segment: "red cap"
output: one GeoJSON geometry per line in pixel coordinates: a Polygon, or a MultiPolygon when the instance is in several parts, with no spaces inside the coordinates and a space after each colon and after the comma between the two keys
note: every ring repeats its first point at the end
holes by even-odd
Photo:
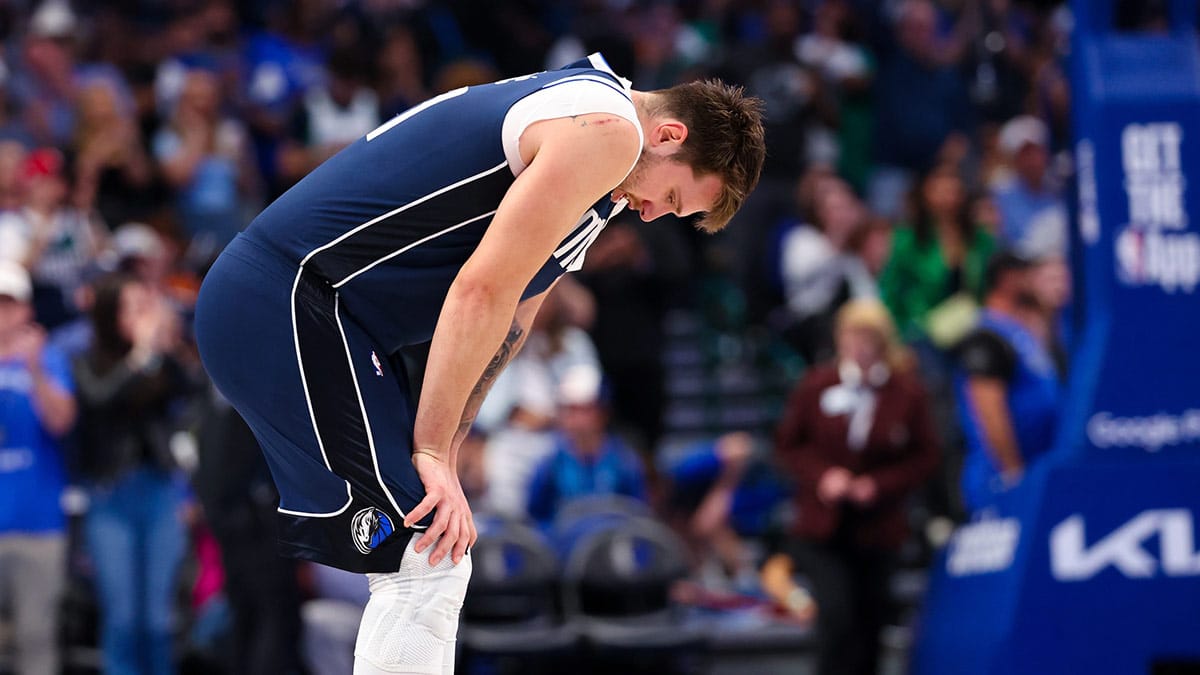
{"type": "Polygon", "coordinates": [[[22,175],[27,180],[49,176],[61,176],[64,162],[62,153],[53,148],[40,148],[29,153],[22,167],[22,175]]]}

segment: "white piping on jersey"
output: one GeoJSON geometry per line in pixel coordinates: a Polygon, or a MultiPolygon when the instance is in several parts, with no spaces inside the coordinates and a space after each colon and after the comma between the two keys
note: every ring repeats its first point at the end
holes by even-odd
{"type": "Polygon", "coordinates": [[[467,225],[495,214],[498,210],[493,210],[463,221],[411,243],[380,258],[349,275],[340,281],[332,285],[336,289],[347,283],[359,275],[390,259],[424,243],[467,225]]]}
{"type": "Polygon", "coordinates": [[[300,264],[302,268],[315,255],[334,246],[364,229],[376,223],[427,201],[456,188],[493,173],[507,166],[507,160],[494,167],[446,186],[386,213],[380,215],[346,232],[326,244],[314,249],[303,258],[300,264]]]}
{"type": "Polygon", "coordinates": [[[587,250],[603,230],[607,223],[622,211],[628,203],[627,198],[621,198],[612,209],[607,218],[601,219],[590,210],[584,217],[590,219],[590,223],[572,236],[571,240],[554,252],[554,257],[558,259],[560,265],[567,271],[577,271],[582,268],[583,260],[587,250]]]}
{"type": "MultiPolygon", "coordinates": [[[[340,508],[336,511],[327,513],[314,513],[292,510],[281,507],[277,507],[277,512],[287,515],[315,518],[331,518],[340,515],[347,510],[353,500],[353,496],[348,496],[347,502],[340,508]]],[[[349,483],[345,483],[349,494],[350,488],[349,483]]]]}
{"type": "MultiPolygon", "coordinates": [[[[302,265],[298,270],[290,296],[290,308],[294,344],[297,362],[311,425],[325,465],[329,471],[333,473],[315,418],[300,348],[296,316],[296,293],[304,270],[302,265]]],[[[310,513],[285,509],[280,506],[277,510],[281,513],[298,516],[309,517],[334,517],[341,514],[349,507],[353,500],[350,483],[344,481],[348,498],[346,503],[338,510],[327,513],[310,513]]]]}
{"type": "Polygon", "coordinates": [[[616,78],[626,90],[631,89],[632,85],[631,81],[616,74],[612,68],[607,62],[605,58],[598,52],[592,52],[587,58],[594,68],[608,73],[616,78]]]}
{"type": "Polygon", "coordinates": [[[594,210],[590,210],[584,214],[583,218],[589,218],[589,223],[583,227],[567,242],[554,252],[554,256],[561,259],[567,252],[575,248],[579,243],[592,229],[596,227],[602,222],[598,215],[594,214],[594,210]]]}
{"type": "Polygon", "coordinates": [[[546,89],[571,82],[586,81],[594,82],[604,85],[621,94],[632,103],[632,98],[628,90],[624,89],[618,84],[609,79],[599,76],[585,73],[580,75],[569,76],[543,85],[540,89],[546,89]]]}
{"type": "Polygon", "coordinates": [[[465,94],[468,91],[469,87],[464,86],[432,98],[422,103],[417,105],[385,122],[367,134],[365,139],[369,142],[380,135],[424,110],[443,101],[465,94]]]}
{"type": "Polygon", "coordinates": [[[560,262],[567,271],[577,271],[582,268],[586,252],[602,231],[607,222],[606,220],[600,220],[589,232],[587,237],[581,246],[578,247],[567,259],[560,262]]]}
{"type": "MultiPolygon", "coordinates": [[[[372,431],[362,395],[358,377],[354,365],[354,361],[339,312],[340,302],[340,294],[335,294],[334,315],[345,351],[347,363],[354,386],[361,416],[367,436],[375,476],[379,485],[387,497],[389,502],[399,515],[402,522],[407,516],[400,507],[382,477],[380,469],[372,431]]],[[[426,529],[428,526],[418,526],[414,525],[412,529],[426,529]]]]}

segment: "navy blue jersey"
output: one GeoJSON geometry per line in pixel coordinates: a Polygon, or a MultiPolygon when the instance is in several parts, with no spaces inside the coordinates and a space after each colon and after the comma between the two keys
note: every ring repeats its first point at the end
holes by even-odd
{"type": "MultiPolygon", "coordinates": [[[[608,87],[602,95],[625,97],[618,101],[635,119],[629,89],[597,56],[561,69],[455,90],[420,105],[392,119],[329,159],[268,207],[249,226],[246,236],[269,246],[336,288],[343,305],[383,347],[389,350],[430,340],[449,286],[480,241],[520,168],[511,166],[512,150],[507,155],[501,133],[507,114],[516,103],[537,92],[569,83],[587,81],[589,87],[608,87]]],[[[605,195],[588,211],[529,283],[523,298],[543,292],[561,273],[580,268],[586,250],[612,215],[622,207],[605,195]]]]}

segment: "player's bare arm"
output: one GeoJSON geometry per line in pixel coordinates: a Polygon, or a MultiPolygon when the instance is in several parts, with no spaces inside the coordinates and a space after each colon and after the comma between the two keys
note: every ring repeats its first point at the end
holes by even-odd
{"type": "Polygon", "coordinates": [[[487,395],[495,381],[524,345],[532,325],[533,320],[547,295],[555,288],[559,280],[555,280],[545,292],[519,302],[509,330],[502,343],[472,390],[463,412],[450,449],[450,463],[457,471],[457,454],[471,427],[487,395]]]}
{"type": "MultiPolygon", "coordinates": [[[[469,397],[450,448],[449,462],[454,475],[458,475],[457,460],[459,451],[488,392],[500,374],[522,348],[529,334],[533,320],[544,299],[557,283],[557,279],[546,291],[519,303],[509,331],[500,347],[480,377],[469,397]]],[[[473,546],[477,538],[477,532],[472,519],[468,519],[467,547],[473,546]]],[[[457,486],[461,492],[461,484],[457,486]]]]}
{"type": "Polygon", "coordinates": [[[438,508],[433,521],[414,549],[421,552],[442,537],[429,559],[434,566],[449,552],[457,563],[469,545],[470,514],[450,462],[450,448],[472,390],[510,329],[520,297],[530,280],[590,205],[622,181],[640,152],[639,135],[631,122],[599,124],[612,115],[598,114],[542,121],[530,126],[521,137],[521,151],[529,166],[518,176],[501,203],[489,229],[450,287],[434,332],[415,423],[413,460],[428,492],[425,499],[405,517],[408,525],[438,508]]]}

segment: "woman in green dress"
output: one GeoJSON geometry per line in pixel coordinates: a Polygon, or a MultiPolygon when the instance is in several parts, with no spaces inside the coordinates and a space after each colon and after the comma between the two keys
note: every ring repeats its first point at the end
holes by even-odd
{"type": "Polygon", "coordinates": [[[903,337],[909,342],[920,342],[927,339],[939,348],[947,348],[971,327],[974,309],[982,291],[985,266],[995,247],[993,236],[973,221],[962,177],[954,165],[942,164],[928,172],[915,190],[913,201],[913,217],[911,222],[898,225],[893,236],[892,253],[880,280],[881,293],[903,337]]]}

